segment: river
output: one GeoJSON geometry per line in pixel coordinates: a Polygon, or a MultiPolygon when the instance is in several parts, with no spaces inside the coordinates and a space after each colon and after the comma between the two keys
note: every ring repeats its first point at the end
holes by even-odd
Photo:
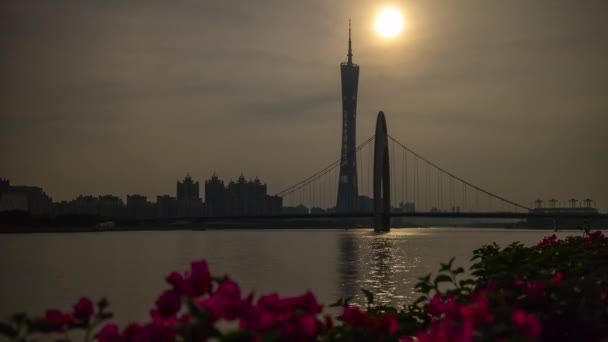
{"type": "MultiPolygon", "coordinates": [[[[12,312],[23,311],[33,314],[42,313],[45,308],[69,309],[80,296],[89,296],[95,299],[105,296],[109,299],[117,322],[144,321],[158,294],[168,286],[163,279],[172,270],[184,271],[192,260],[207,259],[214,275],[228,274],[240,283],[244,292],[252,290],[259,294],[277,291],[283,295],[296,295],[311,289],[325,305],[343,296],[356,296],[355,302],[363,302],[359,288],[367,288],[377,293],[379,302],[394,304],[405,304],[417,298],[413,287],[419,277],[438,270],[439,264],[456,256],[456,264],[467,268],[473,249],[495,241],[503,247],[516,240],[531,246],[552,233],[548,231],[494,229],[409,228],[394,229],[389,233],[375,233],[370,230],[254,230],[160,231],[28,234],[0,234],[0,316],[5,317],[12,312]]],[[[558,236],[574,235],[580,232],[559,232],[558,236]]]]}

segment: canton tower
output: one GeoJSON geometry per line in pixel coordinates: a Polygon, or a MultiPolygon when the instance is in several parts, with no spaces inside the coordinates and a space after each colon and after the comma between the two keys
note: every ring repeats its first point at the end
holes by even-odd
{"type": "Polygon", "coordinates": [[[356,110],[359,72],[359,66],[352,63],[351,29],[349,20],[348,61],[340,64],[342,93],[342,137],[341,154],[340,173],[338,185],[338,194],[336,208],[337,212],[350,212],[358,210],[358,184],[356,154],[356,110]]]}

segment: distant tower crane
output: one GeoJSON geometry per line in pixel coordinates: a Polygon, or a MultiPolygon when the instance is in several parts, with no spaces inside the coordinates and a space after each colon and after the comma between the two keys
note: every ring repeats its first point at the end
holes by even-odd
{"type": "Polygon", "coordinates": [[[549,199],[549,202],[551,206],[551,208],[556,208],[556,203],[559,201],[555,199],[553,197],[550,201],[549,199]]]}

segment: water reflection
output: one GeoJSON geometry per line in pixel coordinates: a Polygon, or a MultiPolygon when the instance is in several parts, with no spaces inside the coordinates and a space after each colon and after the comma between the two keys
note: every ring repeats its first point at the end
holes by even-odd
{"type": "Polygon", "coordinates": [[[338,293],[343,297],[354,297],[353,302],[362,304],[366,301],[360,288],[368,289],[376,295],[376,302],[383,304],[403,304],[416,297],[415,292],[411,290],[416,279],[412,279],[410,272],[418,267],[421,261],[416,254],[416,247],[409,243],[410,237],[405,234],[397,232],[383,233],[354,232],[341,235],[339,239],[339,286],[338,293]]]}
{"type": "Polygon", "coordinates": [[[359,291],[357,281],[357,268],[358,258],[357,241],[356,236],[346,233],[339,236],[339,260],[338,264],[339,282],[339,287],[338,292],[342,298],[350,297],[355,297],[359,291]]]}
{"type": "Polygon", "coordinates": [[[396,262],[395,251],[393,248],[394,243],[388,238],[388,234],[382,233],[383,234],[373,236],[369,245],[367,262],[366,265],[369,270],[367,272],[367,278],[363,282],[367,288],[373,291],[376,295],[376,300],[380,303],[385,303],[389,302],[391,297],[395,294],[396,283],[395,276],[396,271],[394,267],[396,262]]]}

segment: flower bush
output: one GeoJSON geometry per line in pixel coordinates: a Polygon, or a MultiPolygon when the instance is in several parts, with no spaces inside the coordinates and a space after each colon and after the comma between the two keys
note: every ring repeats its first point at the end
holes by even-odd
{"type": "Polygon", "coordinates": [[[213,277],[205,260],[194,262],[185,273],[171,272],[165,279],[169,287],[159,295],[145,323],[133,323],[121,328],[114,323],[104,323],[112,317],[105,298],[95,304],[89,298],[80,298],[68,312],[50,308],[41,316],[29,317],[24,314],[13,315],[8,321],[0,323],[0,333],[15,341],[29,341],[46,334],[58,341],[70,341],[76,331],[80,331],[85,341],[111,342],[228,341],[508,341],[600,340],[608,336],[608,239],[599,231],[581,237],[569,237],[561,241],[554,235],[543,239],[537,246],[529,247],[514,243],[502,249],[496,244],[484,246],[474,251],[471,276],[466,277],[464,268],[454,266],[454,259],[440,267],[436,275],[423,277],[415,287],[421,295],[417,302],[398,308],[376,304],[372,293],[363,289],[368,304],[362,306],[350,305],[350,298],[340,299],[330,306],[342,308],[341,315],[335,318],[326,313],[311,291],[295,297],[281,297],[277,292],[256,297],[254,293],[243,293],[237,283],[228,277],[213,277]],[[228,328],[218,329],[220,322],[233,322],[228,328]]]}

